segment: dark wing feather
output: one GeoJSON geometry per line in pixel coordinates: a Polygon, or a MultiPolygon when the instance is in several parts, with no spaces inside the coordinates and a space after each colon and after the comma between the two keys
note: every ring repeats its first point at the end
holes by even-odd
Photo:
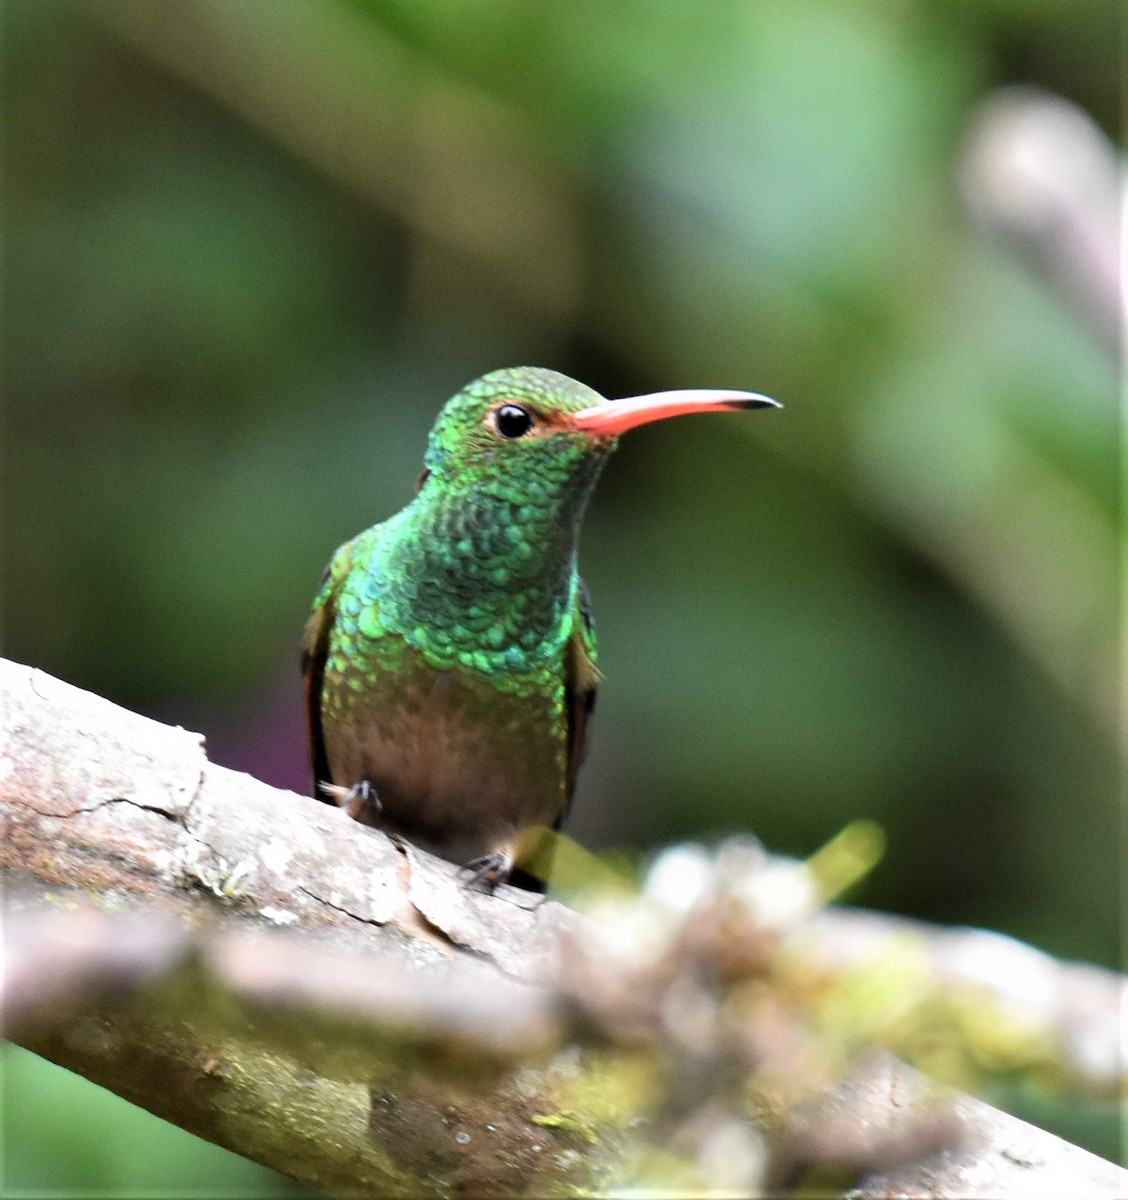
{"type": "MultiPolygon", "coordinates": [[[[594,709],[599,673],[595,663],[596,649],[594,628],[589,593],[580,580],[572,633],[564,653],[564,711],[566,722],[566,752],[565,803],[552,828],[559,831],[570,810],[577,774],[585,753],[588,721],[594,709]]],[[[509,876],[509,882],[533,892],[545,892],[557,846],[553,837],[545,842],[541,842],[532,860],[516,867],[509,876]]]]}
{"type": "Polygon", "coordinates": [[[596,642],[593,616],[589,592],[581,579],[578,593],[576,617],[565,660],[565,710],[567,723],[566,806],[555,826],[560,827],[570,807],[578,771],[585,754],[589,720],[594,710],[598,683],[601,677],[596,664],[596,642]]]}
{"type": "Polygon", "coordinates": [[[325,748],[322,726],[321,706],[325,664],[330,634],[335,619],[338,587],[347,571],[351,557],[351,542],[338,550],[326,569],[310,616],[304,630],[302,642],[302,664],[310,763],[312,772],[314,797],[329,803],[336,802],[322,793],[321,784],[333,782],[325,748]]]}

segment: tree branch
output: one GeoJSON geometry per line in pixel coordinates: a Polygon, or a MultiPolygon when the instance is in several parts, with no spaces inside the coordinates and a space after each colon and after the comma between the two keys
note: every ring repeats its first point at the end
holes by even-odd
{"type": "MultiPolygon", "coordinates": [[[[757,887],[805,869],[772,860],[747,843],[730,843],[689,880],[683,860],[674,899],[652,880],[642,897],[605,899],[587,916],[507,887],[491,898],[461,887],[455,868],[354,824],[329,807],[208,763],[198,736],[146,720],[31,669],[0,661],[0,859],[7,881],[4,1035],[185,1128],[334,1195],[573,1194],[629,1183],[685,1190],[754,1189],[853,1181],[857,1194],[1123,1196],[1128,1174],[977,1101],[933,1084],[888,1056],[811,1036],[811,995],[825,993],[852,935],[868,955],[888,918],[838,911],[807,917],[802,902],[781,920],[757,908],[757,887]]],[[[1045,962],[1087,998],[1087,1027],[1113,1025],[1123,983],[1110,974],[1045,962]]]]}
{"type": "Polygon", "coordinates": [[[1128,295],[1122,285],[1121,247],[1126,177],[1120,153],[1086,112],[1063,98],[1030,86],[1010,86],[997,90],[979,107],[965,143],[961,173],[962,190],[971,213],[983,226],[1005,238],[1023,253],[1070,299],[1118,362],[1128,330],[1128,295]]]}

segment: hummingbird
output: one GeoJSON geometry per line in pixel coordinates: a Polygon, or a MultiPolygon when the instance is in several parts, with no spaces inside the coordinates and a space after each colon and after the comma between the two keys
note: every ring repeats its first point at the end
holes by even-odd
{"type": "Polygon", "coordinates": [[[744,391],[684,390],[608,400],[592,389],[551,369],[524,367],[493,371],[467,385],[443,406],[430,435],[415,496],[401,511],[338,548],[325,572],[304,632],[302,658],[314,795],[346,809],[349,815],[465,867],[471,883],[493,891],[502,881],[543,892],[551,862],[551,842],[570,806],[600,679],[591,602],[576,565],[580,523],[597,480],[621,433],[650,422],[690,413],[780,407],[770,397],[744,391]]]}

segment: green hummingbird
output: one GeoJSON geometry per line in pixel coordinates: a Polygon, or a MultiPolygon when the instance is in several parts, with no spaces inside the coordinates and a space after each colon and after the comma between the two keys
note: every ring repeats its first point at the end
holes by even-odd
{"type": "Polygon", "coordinates": [[[344,806],[352,816],[461,865],[490,890],[505,880],[541,892],[546,882],[552,836],[569,809],[600,677],[590,599],[577,569],[577,535],[591,492],[621,433],[644,423],[688,413],[778,407],[774,400],[752,392],[703,390],[674,391],[609,401],[588,387],[552,370],[527,367],[494,371],[471,383],[446,403],[432,429],[415,498],[400,512],[338,548],[325,573],[303,637],[303,669],[315,796],[344,806]]]}

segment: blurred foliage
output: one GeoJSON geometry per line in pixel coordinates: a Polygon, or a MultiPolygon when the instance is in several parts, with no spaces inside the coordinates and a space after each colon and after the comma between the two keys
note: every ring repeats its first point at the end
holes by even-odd
{"type": "Polygon", "coordinates": [[[205,731],[214,758],[289,787],[307,786],[295,646],[322,567],[335,545],[407,501],[434,412],[462,383],[498,365],[552,365],[613,396],[690,385],[750,387],[781,398],[783,413],[671,423],[629,436],[604,478],[586,526],[582,562],[596,600],[606,681],[571,832],[589,845],[633,848],[750,827],[776,850],[805,854],[856,817],[884,826],[889,851],[863,892],[865,903],[938,921],[990,925],[1060,955],[1115,962],[1116,365],[1062,296],[967,221],[956,186],[961,141],[980,101],[1002,82],[1037,82],[1077,101],[1110,131],[1118,120],[1117,4],[1108,2],[738,0],[539,4],[518,0],[185,0],[173,7],[142,0],[7,0],[3,7],[5,146],[5,652],[131,707],[205,731]]]}

